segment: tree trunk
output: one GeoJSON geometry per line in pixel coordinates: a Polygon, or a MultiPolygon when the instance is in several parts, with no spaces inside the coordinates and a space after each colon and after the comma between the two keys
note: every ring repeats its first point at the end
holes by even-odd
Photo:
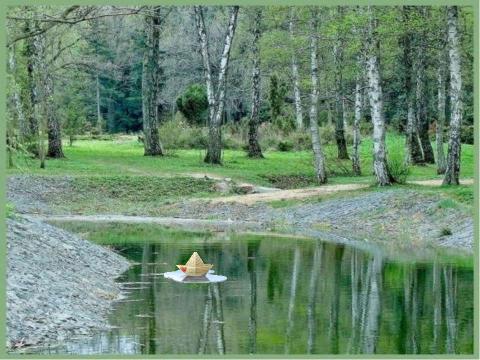
{"type": "Polygon", "coordinates": [[[450,129],[447,158],[447,165],[443,184],[459,184],[460,160],[461,149],[460,136],[462,117],[463,105],[461,97],[462,85],[459,45],[458,24],[458,6],[450,6],[447,8],[448,24],[449,67],[450,71],[450,100],[451,106],[450,129]]]}
{"type": "Polygon", "coordinates": [[[203,10],[201,6],[194,6],[196,25],[199,37],[203,62],[209,108],[209,141],[207,149],[207,153],[204,161],[211,164],[221,164],[221,152],[222,148],[221,131],[221,125],[224,108],[226,85],[226,78],[231,48],[233,39],[235,32],[239,6],[233,6],[231,12],[220,63],[217,87],[215,91],[212,80],[212,74],[210,62],[208,41],[203,14],[203,10]]]}
{"type": "Polygon", "coordinates": [[[100,86],[99,75],[97,72],[96,77],[96,95],[97,115],[97,122],[96,126],[99,132],[102,132],[102,117],[101,113],[100,94],[100,86]]]}
{"type": "MultiPolygon", "coordinates": [[[[23,50],[23,55],[26,60],[27,73],[25,86],[22,92],[22,101],[24,105],[25,111],[26,125],[25,132],[21,134],[26,146],[27,150],[33,154],[39,156],[39,128],[38,117],[35,111],[35,106],[37,99],[35,88],[34,67],[35,69],[35,54],[34,37],[25,38],[25,46],[23,50]]],[[[26,22],[24,30],[27,33],[31,32],[30,23],[26,22]]]]}
{"type": "Polygon", "coordinates": [[[318,14],[318,7],[312,7],[311,12],[311,25],[310,40],[311,62],[311,79],[312,83],[310,115],[310,126],[312,146],[314,157],[315,174],[318,182],[322,184],[327,182],[324,153],[323,153],[319,130],[317,122],[318,104],[318,46],[317,42],[318,14]]]}
{"type": "Polygon", "coordinates": [[[263,158],[262,152],[258,140],[259,111],[260,107],[260,60],[259,41],[261,34],[260,25],[261,27],[262,9],[259,7],[255,8],[254,21],[254,25],[252,30],[253,34],[252,54],[253,58],[252,83],[252,109],[249,124],[249,128],[248,137],[249,141],[248,146],[248,156],[252,158],[263,158]]]}
{"type": "Polygon", "coordinates": [[[294,31],[295,24],[293,23],[296,21],[295,14],[295,8],[291,6],[290,10],[289,29],[290,38],[292,43],[292,53],[291,57],[292,67],[292,72],[294,92],[295,109],[296,117],[296,123],[297,129],[303,129],[303,116],[301,96],[300,89],[300,84],[298,66],[296,51],[293,47],[293,43],[295,42],[294,31]]]}
{"type": "MultiPolygon", "coordinates": [[[[343,82],[343,54],[344,42],[343,37],[338,33],[336,41],[333,51],[335,68],[334,74],[335,76],[335,119],[336,117],[335,126],[335,137],[337,146],[338,156],[339,159],[349,159],[345,137],[344,111],[343,100],[344,95],[343,82]]],[[[343,6],[338,6],[338,12],[340,19],[343,17],[343,6]]]]}
{"type": "Polygon", "coordinates": [[[28,136],[28,125],[26,122],[23,106],[21,101],[19,84],[17,82],[16,70],[15,47],[13,44],[9,52],[9,68],[11,75],[12,83],[11,81],[13,108],[12,114],[13,116],[14,122],[19,129],[22,142],[25,140],[25,136],[28,136]]]}
{"type": "Polygon", "coordinates": [[[362,105],[361,82],[360,75],[357,75],[356,81],[355,94],[354,114],[353,133],[353,138],[352,161],[352,168],[354,175],[359,176],[361,175],[361,167],[360,162],[359,149],[361,142],[360,129],[360,125],[362,109],[362,105]]]}
{"type": "Polygon", "coordinates": [[[159,65],[159,61],[160,53],[159,49],[160,31],[160,6],[151,7],[152,14],[147,15],[144,20],[145,42],[145,48],[143,57],[142,80],[142,98],[143,120],[144,146],[144,156],[154,156],[163,155],[164,153],[159,137],[158,120],[158,102],[161,83],[161,69],[159,65]]]}
{"type": "Polygon", "coordinates": [[[374,16],[373,11],[369,6],[369,18],[367,46],[367,55],[366,59],[369,84],[369,97],[371,109],[371,115],[373,126],[374,159],[373,164],[375,174],[377,182],[380,186],[390,185],[394,180],[389,171],[387,163],[386,147],[385,142],[385,122],[383,110],[383,97],[379,67],[379,56],[378,58],[379,43],[377,31],[377,20],[374,16]]]}
{"type": "MultiPolygon", "coordinates": [[[[428,106],[427,101],[426,74],[427,68],[426,59],[427,45],[426,43],[428,36],[425,26],[422,33],[417,35],[417,39],[419,48],[416,50],[417,56],[416,89],[417,113],[417,119],[419,136],[424,157],[424,162],[430,164],[434,164],[435,162],[433,149],[430,142],[428,131],[429,131],[428,106]]],[[[427,24],[429,19],[427,11],[427,7],[424,6],[419,9],[422,18],[427,24]]]]}
{"type": "Polygon", "coordinates": [[[46,43],[45,34],[40,34],[34,39],[35,61],[34,71],[35,83],[35,89],[39,102],[39,113],[48,135],[48,149],[46,153],[46,157],[57,158],[64,158],[62,146],[61,129],[59,120],[55,110],[56,108],[53,99],[53,81],[48,64],[48,60],[46,57],[46,43]]]}
{"type": "Polygon", "coordinates": [[[415,93],[412,86],[413,82],[412,47],[411,42],[412,36],[410,28],[410,20],[411,6],[403,6],[402,13],[405,31],[402,39],[403,51],[404,84],[405,90],[407,110],[406,132],[405,153],[405,164],[419,164],[423,163],[423,152],[421,143],[419,139],[415,107],[415,93]]]}
{"type": "Polygon", "coordinates": [[[443,146],[444,141],[443,137],[446,115],[445,109],[446,105],[446,83],[447,65],[446,58],[445,54],[446,46],[443,46],[443,49],[440,50],[440,55],[439,64],[437,77],[438,81],[438,93],[437,102],[438,100],[437,109],[438,111],[436,129],[436,141],[437,163],[437,174],[444,174],[446,170],[446,161],[443,146]]]}

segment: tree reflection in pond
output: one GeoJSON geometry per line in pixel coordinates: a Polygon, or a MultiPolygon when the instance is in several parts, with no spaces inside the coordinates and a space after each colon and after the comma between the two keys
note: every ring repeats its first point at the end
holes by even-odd
{"type": "Polygon", "coordinates": [[[66,352],[80,354],[108,353],[175,354],[329,354],[462,353],[473,353],[473,268],[461,260],[454,264],[446,257],[420,262],[394,260],[377,251],[370,253],[350,246],[310,240],[282,239],[256,236],[223,238],[197,234],[190,239],[168,239],[144,244],[118,243],[117,250],[136,263],[119,281],[142,284],[132,286],[127,299],[116,304],[110,318],[112,330],[87,339],[69,342],[64,347],[43,352],[66,352]],[[188,259],[193,251],[198,251],[204,259],[213,264],[216,272],[229,278],[224,284],[180,284],[169,281],[158,274],[174,269],[176,264],[188,259]]]}

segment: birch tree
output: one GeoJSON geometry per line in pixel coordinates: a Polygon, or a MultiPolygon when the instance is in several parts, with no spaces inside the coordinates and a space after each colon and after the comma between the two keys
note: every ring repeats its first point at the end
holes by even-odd
{"type": "MultiPolygon", "coordinates": [[[[361,168],[360,161],[359,148],[361,143],[360,128],[360,123],[362,115],[362,79],[361,70],[360,70],[356,77],[355,86],[354,112],[353,133],[352,163],[352,167],[353,173],[357,176],[361,176],[361,168]]],[[[364,66],[359,58],[358,63],[360,69],[364,66]]]]}
{"type": "Polygon", "coordinates": [[[423,163],[423,151],[419,136],[415,105],[415,92],[413,86],[413,70],[412,57],[413,59],[411,26],[410,19],[412,10],[410,6],[402,6],[402,24],[404,28],[404,33],[402,37],[402,42],[403,52],[402,57],[404,77],[404,89],[406,98],[407,112],[406,131],[405,154],[405,164],[416,164],[423,163]]]}
{"type": "Polygon", "coordinates": [[[145,15],[144,21],[145,41],[145,47],[143,59],[142,78],[142,97],[143,119],[144,147],[144,156],[155,156],[164,154],[159,135],[158,123],[159,119],[159,101],[160,89],[162,78],[162,70],[159,64],[160,56],[160,40],[161,6],[156,6],[151,9],[153,13],[145,15]]]}
{"type": "Polygon", "coordinates": [[[450,102],[451,106],[450,127],[450,132],[448,145],[447,164],[443,184],[459,184],[460,160],[461,149],[460,136],[462,117],[463,105],[461,97],[462,85],[460,57],[459,45],[458,22],[458,6],[449,6],[447,9],[448,45],[449,60],[450,82],[450,102]]]}
{"type": "Polygon", "coordinates": [[[385,122],[383,110],[383,95],[382,88],[379,65],[379,41],[377,31],[377,27],[378,19],[374,16],[374,11],[369,5],[368,10],[368,33],[366,41],[366,60],[369,85],[369,98],[371,109],[371,115],[373,126],[373,134],[374,156],[373,165],[377,183],[381,186],[390,185],[394,180],[389,171],[387,163],[387,158],[385,140],[385,122]]]}
{"type": "Polygon", "coordinates": [[[260,57],[259,42],[261,35],[261,28],[260,30],[262,15],[262,7],[256,7],[253,11],[253,25],[251,30],[253,35],[252,52],[253,61],[252,72],[252,106],[248,132],[248,156],[252,158],[263,158],[262,152],[258,140],[259,110],[260,112],[260,57]]]}
{"type": "MultiPolygon", "coordinates": [[[[349,159],[345,138],[344,105],[343,67],[344,58],[343,51],[345,46],[345,42],[341,31],[337,31],[337,35],[333,51],[334,59],[335,90],[335,137],[337,146],[338,158],[341,159],[349,159]]],[[[337,9],[338,17],[338,21],[343,21],[344,8],[340,5],[337,9]]]]}
{"type": "Polygon", "coordinates": [[[56,110],[55,104],[53,100],[53,80],[47,54],[47,36],[43,33],[34,38],[33,44],[35,57],[34,64],[35,90],[38,97],[38,113],[46,127],[46,131],[48,135],[48,148],[45,156],[52,158],[63,158],[64,156],[62,145],[61,126],[56,110]]]}
{"type": "MultiPolygon", "coordinates": [[[[303,118],[302,103],[300,89],[300,78],[299,74],[298,65],[297,55],[294,47],[292,45],[291,52],[292,73],[294,93],[295,111],[296,123],[297,129],[303,129],[303,118]]],[[[290,39],[293,45],[295,41],[295,23],[297,20],[295,11],[295,7],[291,7],[290,10],[289,27],[289,31],[290,39]]]]}
{"type": "Polygon", "coordinates": [[[310,120],[310,126],[312,146],[314,158],[315,175],[317,180],[320,184],[326,183],[327,179],[325,165],[325,158],[323,153],[319,130],[317,122],[318,114],[318,100],[319,96],[318,81],[318,20],[318,7],[311,7],[310,32],[310,46],[311,68],[311,84],[312,82],[311,93],[310,120]]]}
{"type": "Polygon", "coordinates": [[[446,40],[447,31],[441,42],[441,47],[438,55],[437,86],[437,112],[436,135],[437,172],[439,174],[444,174],[446,170],[446,161],[443,147],[444,141],[444,131],[446,116],[446,87],[447,67],[446,48],[447,38],[446,40]]]}
{"type": "Polygon", "coordinates": [[[221,56],[217,83],[215,88],[213,81],[213,77],[209,52],[209,47],[202,6],[194,6],[195,20],[201,47],[201,53],[203,62],[204,74],[206,84],[209,109],[209,140],[205,162],[213,164],[221,164],[221,152],[222,148],[221,131],[221,124],[225,104],[226,82],[226,78],[230,55],[231,48],[235,32],[239,8],[239,6],[233,6],[230,13],[228,26],[224,41],[223,51],[221,56]]]}
{"type": "MultiPolygon", "coordinates": [[[[416,110],[418,129],[424,163],[432,164],[435,162],[433,150],[430,141],[428,131],[429,131],[429,127],[427,95],[427,89],[426,85],[427,79],[427,61],[426,57],[427,47],[427,27],[425,24],[421,31],[416,34],[417,48],[416,55],[416,110]]],[[[426,24],[430,17],[426,6],[419,7],[421,21],[426,24]]]]}

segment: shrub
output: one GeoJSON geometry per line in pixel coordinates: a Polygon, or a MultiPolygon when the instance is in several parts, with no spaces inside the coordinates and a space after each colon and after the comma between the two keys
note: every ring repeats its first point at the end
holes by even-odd
{"type": "Polygon", "coordinates": [[[294,146],[292,142],[288,140],[283,140],[278,143],[278,150],[286,152],[286,151],[290,151],[292,150],[294,146]]]}
{"type": "Polygon", "coordinates": [[[445,227],[443,228],[442,228],[440,232],[440,236],[447,236],[452,235],[452,230],[450,228],[446,227],[445,227]]]}
{"type": "Polygon", "coordinates": [[[329,125],[325,125],[325,126],[319,128],[320,133],[320,137],[322,141],[323,144],[330,144],[335,142],[335,130],[333,126],[329,125]]]}
{"type": "Polygon", "coordinates": [[[187,122],[178,118],[163,122],[159,129],[160,138],[163,146],[166,150],[173,149],[198,149],[205,148],[207,144],[207,129],[189,126],[187,122]]]}
{"type": "Polygon", "coordinates": [[[387,165],[391,175],[392,175],[396,182],[400,184],[405,184],[410,173],[410,166],[404,162],[403,153],[395,153],[389,154],[387,161],[387,165]]]}
{"type": "Polygon", "coordinates": [[[362,136],[371,136],[373,132],[373,124],[370,122],[365,121],[361,121],[360,124],[360,132],[362,136]]]}
{"type": "Polygon", "coordinates": [[[470,144],[474,144],[474,126],[472,125],[465,125],[461,127],[461,143],[470,144]]]}
{"type": "Polygon", "coordinates": [[[6,205],[6,217],[8,218],[12,218],[14,215],[14,206],[10,203],[7,202],[6,205]]]}
{"type": "Polygon", "coordinates": [[[177,108],[179,109],[186,118],[190,124],[203,124],[206,118],[207,114],[208,104],[208,100],[206,90],[203,85],[197,84],[193,84],[187,88],[183,95],[180,96],[176,101],[177,108]]]}

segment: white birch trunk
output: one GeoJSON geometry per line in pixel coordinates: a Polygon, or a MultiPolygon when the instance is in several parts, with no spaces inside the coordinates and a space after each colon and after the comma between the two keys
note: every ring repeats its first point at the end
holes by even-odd
{"type": "Polygon", "coordinates": [[[385,122],[383,110],[383,95],[380,76],[378,51],[379,47],[379,43],[377,31],[377,20],[374,16],[373,11],[369,6],[369,14],[368,37],[366,46],[368,47],[366,60],[369,85],[369,97],[371,109],[371,115],[373,126],[374,159],[373,164],[375,174],[377,182],[380,186],[390,185],[393,179],[388,170],[386,149],[385,140],[385,122]]]}
{"type": "Polygon", "coordinates": [[[252,158],[263,158],[262,152],[258,140],[258,131],[261,94],[260,93],[260,55],[259,42],[261,34],[261,28],[260,30],[262,15],[262,10],[260,7],[256,7],[254,11],[254,22],[252,30],[253,35],[252,52],[253,61],[252,68],[252,108],[249,122],[248,137],[248,156],[252,158]]]}
{"type": "Polygon", "coordinates": [[[458,6],[450,6],[447,8],[448,26],[449,67],[450,71],[450,99],[451,106],[450,129],[447,158],[447,165],[443,184],[459,184],[460,161],[461,151],[460,135],[463,109],[463,105],[461,97],[462,85],[460,57],[458,26],[458,6]]]}
{"type": "Polygon", "coordinates": [[[437,174],[444,174],[446,170],[446,161],[443,146],[444,142],[443,137],[446,115],[445,109],[446,105],[446,92],[445,87],[446,71],[446,66],[445,55],[443,50],[440,55],[441,58],[438,70],[437,79],[438,88],[437,99],[437,107],[438,115],[437,113],[436,136],[436,142],[437,164],[437,174]]]}
{"type": "Polygon", "coordinates": [[[215,90],[212,80],[212,75],[207,34],[204,21],[202,6],[194,6],[196,24],[200,42],[202,55],[209,107],[209,142],[205,162],[213,164],[221,164],[221,152],[222,148],[221,131],[221,125],[224,108],[226,88],[226,78],[231,48],[235,32],[239,7],[233,6],[230,16],[221,57],[218,78],[217,87],[215,90]]]}
{"type": "Polygon", "coordinates": [[[298,65],[297,56],[293,44],[295,41],[295,29],[294,31],[295,26],[294,22],[296,21],[295,14],[295,8],[291,7],[290,11],[289,28],[289,32],[292,45],[292,53],[291,57],[292,67],[292,72],[294,92],[295,109],[296,117],[296,123],[297,129],[303,129],[303,116],[301,96],[300,89],[300,85],[298,65]]]}
{"type": "Polygon", "coordinates": [[[310,119],[310,126],[312,146],[314,157],[315,174],[318,182],[322,184],[327,182],[324,153],[323,153],[319,130],[317,122],[319,89],[318,91],[318,46],[317,42],[318,14],[318,9],[314,6],[311,11],[310,47],[311,57],[311,79],[312,85],[311,96],[310,119]]]}
{"type": "Polygon", "coordinates": [[[362,113],[362,102],[361,83],[360,75],[357,75],[356,81],[355,92],[354,114],[353,131],[353,138],[352,161],[352,165],[353,173],[357,176],[361,176],[361,169],[359,152],[359,148],[361,143],[360,128],[360,124],[362,113]]]}

